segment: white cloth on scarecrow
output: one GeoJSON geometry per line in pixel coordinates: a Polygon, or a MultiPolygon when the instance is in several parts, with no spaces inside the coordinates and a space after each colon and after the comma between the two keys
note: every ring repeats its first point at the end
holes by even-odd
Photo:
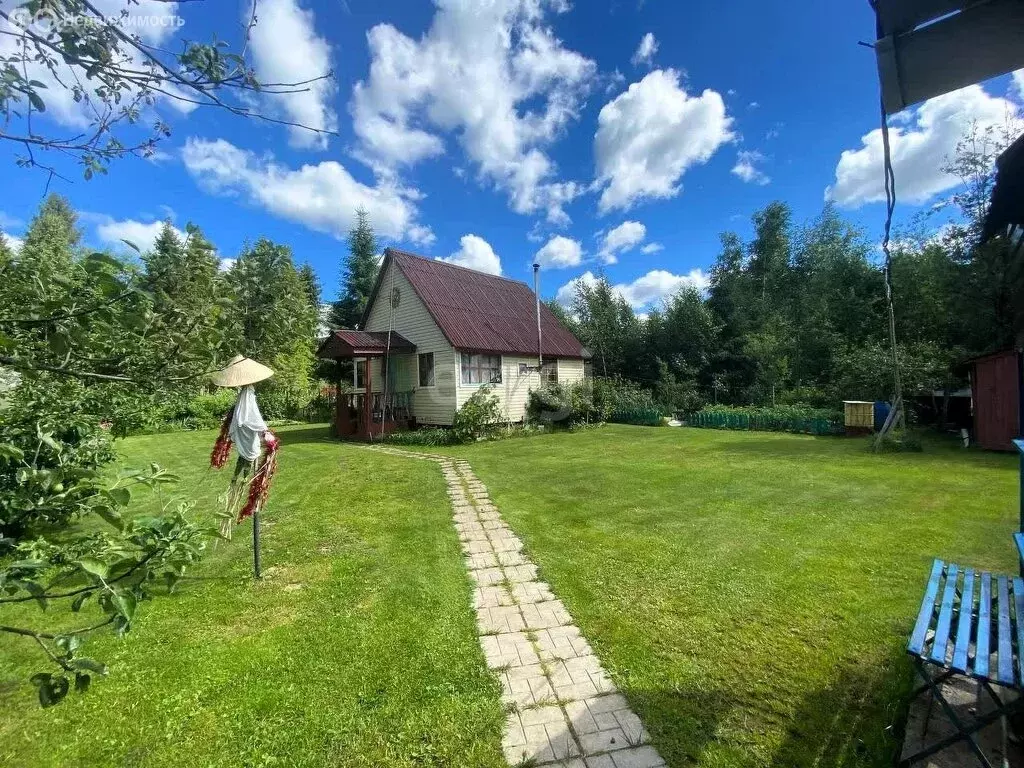
{"type": "Polygon", "coordinates": [[[240,456],[247,461],[253,461],[259,457],[262,449],[261,442],[263,434],[268,430],[258,407],[253,386],[246,386],[241,389],[234,409],[229,431],[229,436],[236,447],[240,456]]]}

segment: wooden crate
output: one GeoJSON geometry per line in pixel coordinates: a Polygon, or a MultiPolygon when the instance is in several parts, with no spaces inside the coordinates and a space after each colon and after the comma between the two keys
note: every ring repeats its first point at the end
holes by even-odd
{"type": "Polygon", "coordinates": [[[847,428],[867,429],[872,431],[874,424],[874,403],[870,401],[844,401],[844,423],[847,428]]]}

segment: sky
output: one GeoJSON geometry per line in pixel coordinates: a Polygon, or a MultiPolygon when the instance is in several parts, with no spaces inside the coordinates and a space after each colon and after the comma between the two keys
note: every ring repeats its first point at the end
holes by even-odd
{"type": "MultiPolygon", "coordinates": [[[[87,244],[119,251],[125,238],[145,249],[168,218],[180,230],[190,221],[200,226],[226,263],[261,235],[291,247],[296,261],[314,266],[328,300],[336,296],[347,235],[358,207],[367,209],[381,244],[528,281],[532,262],[539,261],[544,298],[571,296],[574,281],[605,273],[621,295],[642,313],[687,283],[704,288],[724,230],[750,237],[752,213],[775,199],[788,202],[798,223],[815,218],[829,199],[873,241],[880,240],[884,214],[877,82],[873,51],[857,43],[873,38],[874,19],[867,0],[819,2],[620,0],[435,0],[259,0],[248,50],[262,82],[298,82],[333,73],[298,95],[260,94],[250,102],[268,116],[320,129],[317,133],[160,98],[143,119],[150,123],[158,116],[173,128],[154,157],[118,159],[106,174],[85,182],[72,166],[49,186],[76,206],[87,244]]],[[[970,122],[996,126],[1017,113],[1024,84],[1024,71],[930,100],[891,118],[899,221],[907,221],[957,186],[940,168],[970,122]]],[[[140,0],[128,22],[145,41],[166,49],[216,37],[240,48],[251,0],[202,0],[181,3],[140,0]]],[[[0,228],[17,244],[47,187],[44,171],[16,167],[19,147],[0,140],[0,228]]],[[[37,132],[72,134],[89,124],[88,104],[75,101],[41,71],[37,78],[49,83],[46,114],[35,119],[37,132]]],[[[124,0],[95,0],[105,12],[124,8],[124,0]]],[[[17,1],[0,0],[0,8],[10,11],[17,1]]],[[[12,38],[0,35],[0,55],[12,38]]]]}

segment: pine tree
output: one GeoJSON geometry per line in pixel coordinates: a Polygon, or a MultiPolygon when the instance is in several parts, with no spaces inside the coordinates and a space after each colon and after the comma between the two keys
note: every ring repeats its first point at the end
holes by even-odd
{"type": "Polygon", "coordinates": [[[345,259],[338,301],[334,302],[330,325],[335,328],[355,328],[361,319],[376,281],[379,268],[379,263],[377,253],[378,245],[366,210],[360,208],[357,212],[357,222],[349,234],[349,253],[345,259]]]}

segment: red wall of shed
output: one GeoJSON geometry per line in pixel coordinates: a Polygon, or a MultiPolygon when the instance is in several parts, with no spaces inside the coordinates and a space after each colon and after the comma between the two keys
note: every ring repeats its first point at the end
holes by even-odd
{"type": "Polygon", "coordinates": [[[1014,350],[975,360],[972,378],[972,393],[974,413],[975,442],[983,448],[990,450],[1015,450],[1011,440],[1020,436],[1021,371],[1019,353],[1014,350]]]}

